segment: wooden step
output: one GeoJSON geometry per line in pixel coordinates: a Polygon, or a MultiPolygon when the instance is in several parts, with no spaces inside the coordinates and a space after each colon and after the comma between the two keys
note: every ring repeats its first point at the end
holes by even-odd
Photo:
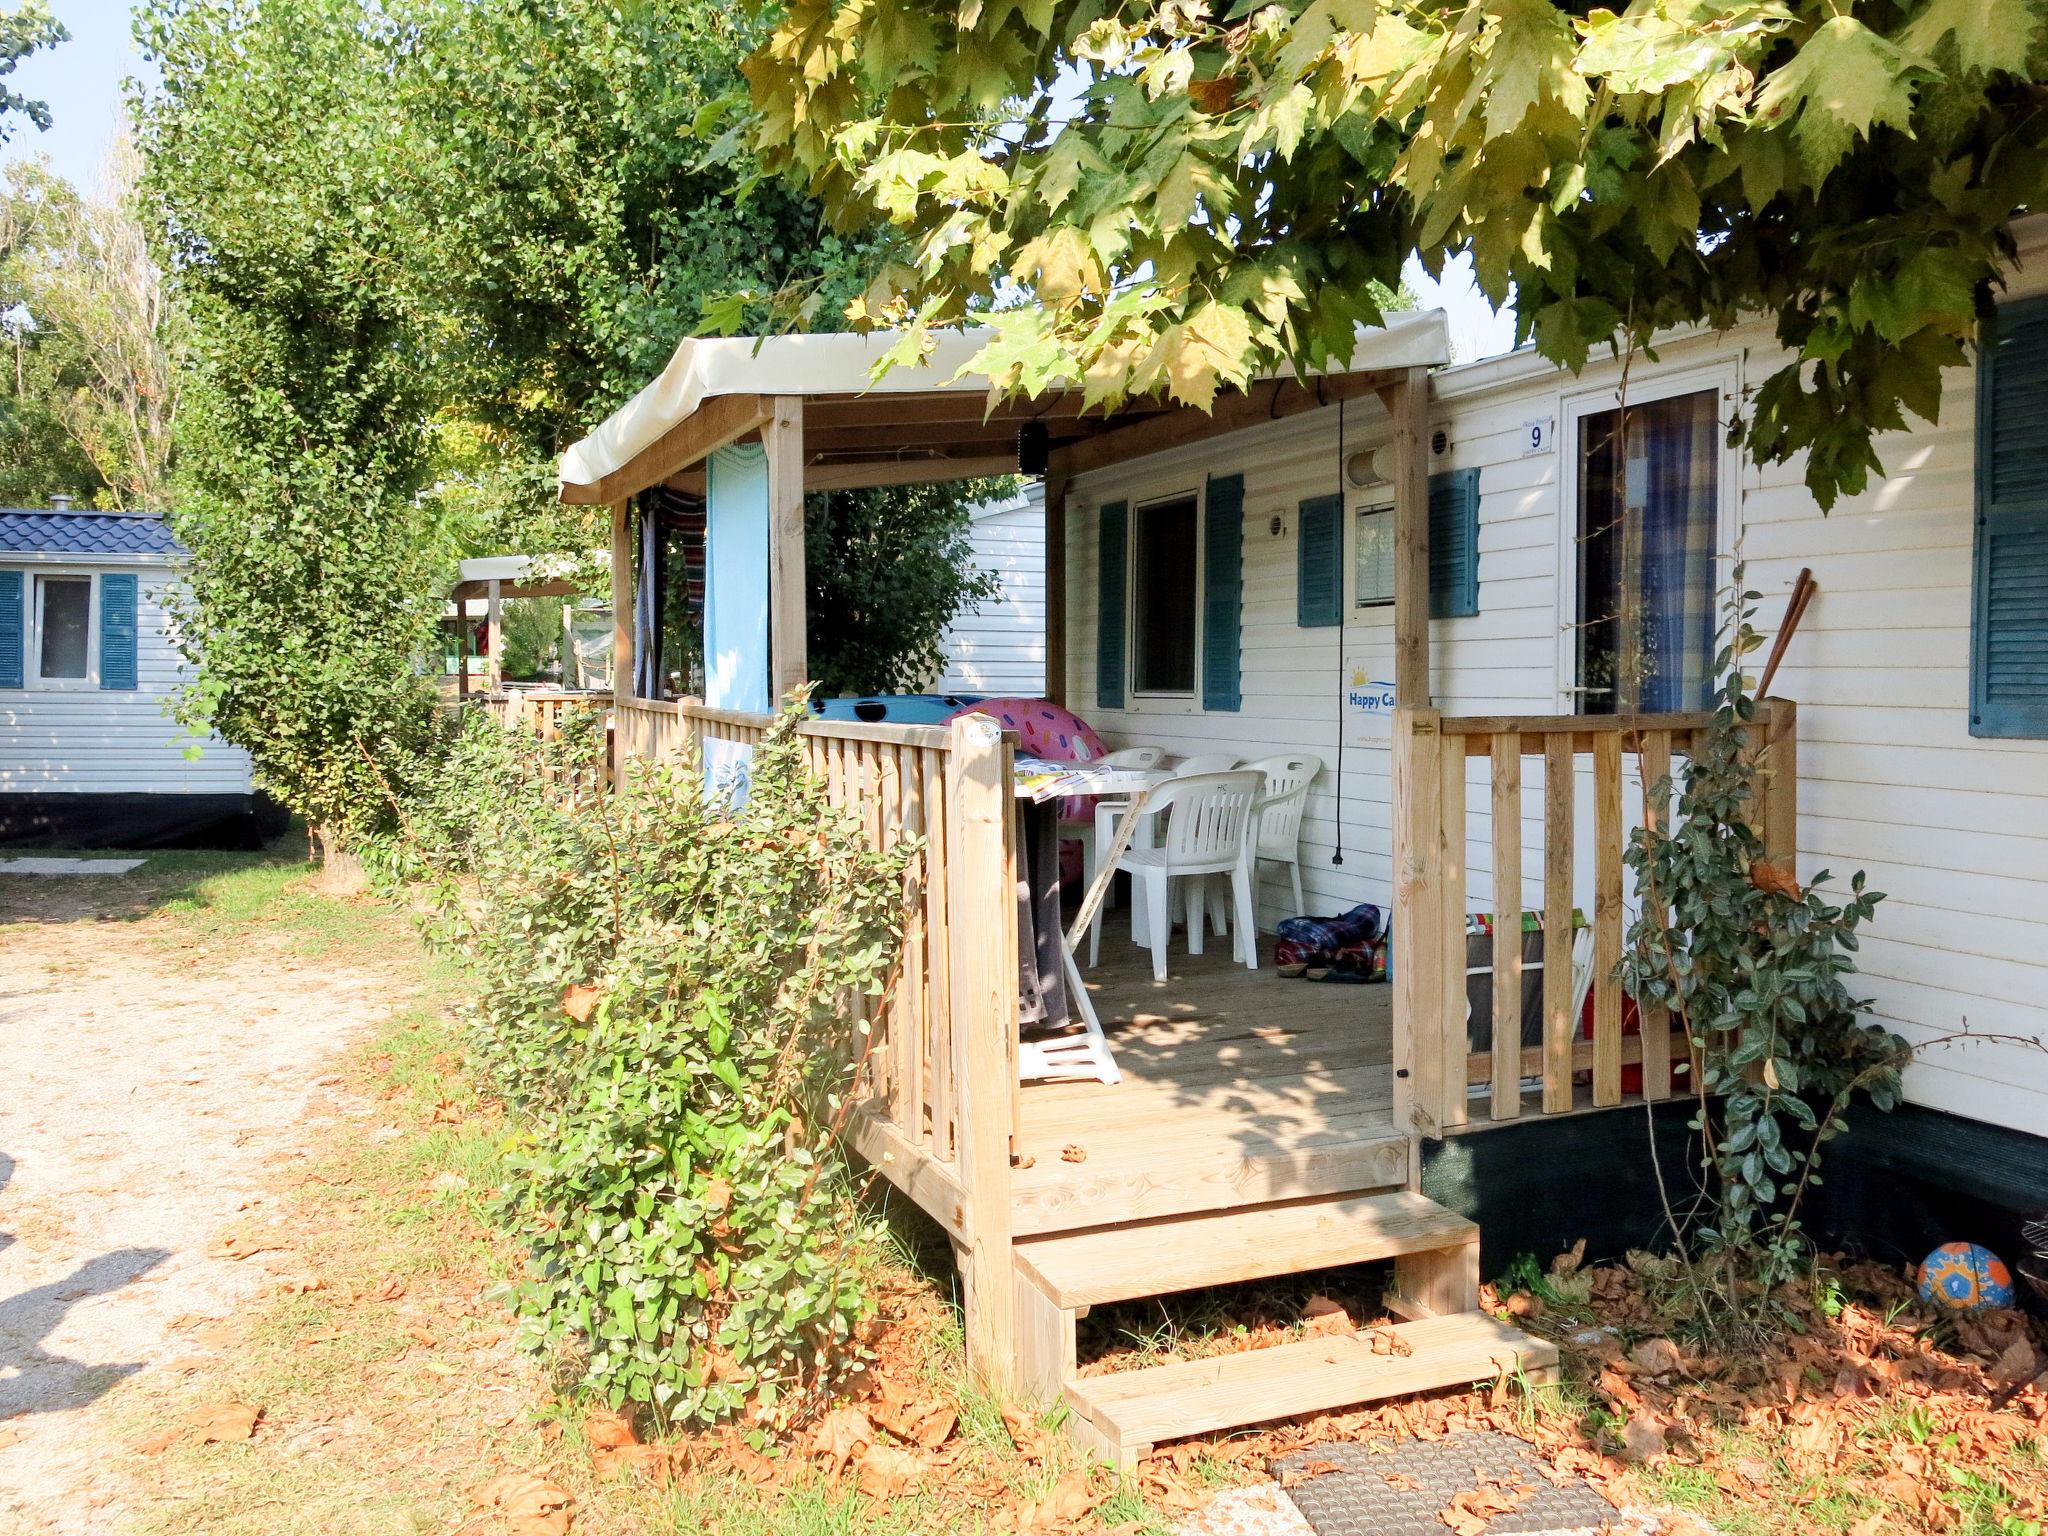
{"type": "Polygon", "coordinates": [[[1453,1386],[1463,1386],[1517,1371],[1542,1380],[1555,1372],[1558,1352],[1553,1344],[1477,1311],[1394,1324],[1382,1329],[1309,1338],[1283,1345],[1072,1380],[1065,1389],[1077,1438],[1119,1466],[1128,1467],[1155,1443],[1453,1386]],[[1406,1355],[1376,1351],[1373,1334],[1397,1336],[1412,1351],[1406,1355]]]}
{"type": "Polygon", "coordinates": [[[1115,1227],[1018,1239],[1014,1251],[1016,1265],[1057,1307],[1068,1309],[1477,1244],[1478,1228],[1473,1222],[1413,1191],[1399,1190],[1367,1195],[1311,1197],[1275,1204],[1151,1220],[1115,1227]]]}

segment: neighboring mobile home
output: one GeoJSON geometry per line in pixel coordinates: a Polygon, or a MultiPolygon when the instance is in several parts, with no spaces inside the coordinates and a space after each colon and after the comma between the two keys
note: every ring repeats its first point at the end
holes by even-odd
{"type": "Polygon", "coordinates": [[[932,690],[944,694],[970,693],[988,696],[1038,697],[1045,688],[1046,565],[1043,486],[1033,481],[1012,496],[978,504],[970,510],[968,532],[974,567],[997,578],[997,591],[954,619],[939,644],[947,665],[932,690]]]}
{"type": "MultiPolygon", "coordinates": [[[[876,343],[854,337],[686,342],[665,374],[564,457],[564,499],[612,504],[615,560],[632,551],[634,499],[662,485],[706,495],[713,532],[706,702],[616,699],[621,755],[734,761],[765,728],[767,703],[803,680],[802,492],[1002,472],[1021,418],[1046,422],[1047,688],[1118,747],[1320,759],[1300,835],[1308,907],[1326,912],[1373,900],[1393,915],[1393,984],[1322,987],[1210,955],[1176,957],[1162,982],[1118,930],[1066,1016],[1099,1015],[1120,1069],[1115,1082],[1047,1078],[1048,1046],[1019,1039],[1059,990],[1019,938],[1043,941],[1040,830],[1005,738],[975,717],[938,728],[814,721],[801,727],[831,799],[865,810],[871,837],[924,837],[926,878],[895,989],[873,1014],[875,1077],[850,1139],[953,1237],[976,1369],[1070,1403],[1075,1434],[1121,1459],[1150,1441],[1547,1364],[1546,1349],[1474,1312],[1483,1230],[1490,1263],[1584,1234],[1603,1252],[1661,1240],[1645,1126],[1683,1167],[1687,1041],[1665,1016],[1625,1005],[1612,971],[1635,900],[1620,857],[1629,829],[1666,813],[1642,792],[1682,762],[1706,720],[1717,596],[1741,552],[1768,637],[1802,566],[1820,585],[1760,721],[1759,833],[1779,869],[1866,868],[1890,892],[1862,956],[1879,1017],[1918,1038],[1970,1024],[2006,1038],[1949,1048],[1912,1071],[1914,1106],[1839,1143],[1818,1230],[1908,1247],[1928,1232],[2006,1242],[2026,1201],[2048,1201],[2048,1062],[2036,1003],[2048,910],[2048,690],[2038,649],[2048,591],[2033,564],[2048,537],[2039,400],[2048,390],[2048,318],[2024,297],[2048,288],[2038,234],[1981,379],[1953,378],[1941,421],[1883,442],[1889,478],[1822,518],[1792,466],[1758,472],[1725,442],[1774,351],[1767,330],[1673,339],[1630,371],[1625,416],[1614,363],[1572,378],[1528,354],[1448,369],[1440,316],[1396,316],[1329,375],[1257,381],[1204,414],[1148,401],[1103,419],[1069,391],[983,413],[985,381],[958,372],[980,340],[948,335],[928,363],[866,382],[876,343]],[[1074,1320],[1092,1304],[1377,1258],[1391,1259],[1406,1353],[1345,1339],[1092,1377],[1076,1375],[1074,1320]],[[1545,966],[1535,1034],[1516,985],[1494,987],[1491,1017],[1468,1006],[1468,966],[1522,969],[1520,924],[1467,936],[1506,885],[1556,957],[1585,947],[1590,964],[1545,966]],[[719,564],[721,529],[742,557],[719,564]]],[[[1256,903],[1263,931],[1295,904],[1285,877],[1268,875],[1256,903]]]]}
{"type": "Polygon", "coordinates": [[[180,681],[181,659],[172,638],[164,601],[184,554],[160,516],[58,509],[0,509],[0,846],[254,846],[278,827],[253,791],[248,754],[216,738],[196,739],[172,719],[167,706],[180,681]]]}

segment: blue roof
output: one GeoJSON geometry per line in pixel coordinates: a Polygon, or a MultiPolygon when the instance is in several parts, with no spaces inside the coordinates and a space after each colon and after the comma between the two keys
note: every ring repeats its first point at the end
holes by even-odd
{"type": "Polygon", "coordinates": [[[63,510],[0,508],[0,558],[9,553],[142,556],[182,556],[185,552],[160,514],[63,510]]]}

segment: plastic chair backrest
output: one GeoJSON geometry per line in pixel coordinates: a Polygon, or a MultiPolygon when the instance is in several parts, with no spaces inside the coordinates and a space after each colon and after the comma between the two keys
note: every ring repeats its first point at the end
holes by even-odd
{"type": "Polygon", "coordinates": [[[1247,769],[1261,771],[1265,780],[1259,806],[1260,822],[1259,847],[1283,858],[1293,852],[1298,840],[1308,789],[1323,767],[1321,759],[1311,754],[1284,754],[1244,765],[1247,769]]]}
{"type": "Polygon", "coordinates": [[[1173,810],[1166,820],[1163,842],[1164,861],[1169,870],[1177,866],[1233,861],[1242,853],[1254,807],[1264,782],[1261,773],[1243,770],[1175,777],[1156,791],[1151,805],[1173,810]]]}
{"type": "Polygon", "coordinates": [[[1199,775],[1213,774],[1238,769],[1240,759],[1230,754],[1215,753],[1195,755],[1184,759],[1171,770],[1172,776],[1176,779],[1199,775]]]}
{"type": "Polygon", "coordinates": [[[1098,760],[1100,765],[1114,768],[1149,769],[1157,767],[1167,755],[1165,748],[1156,746],[1135,746],[1110,752],[1098,760]]]}

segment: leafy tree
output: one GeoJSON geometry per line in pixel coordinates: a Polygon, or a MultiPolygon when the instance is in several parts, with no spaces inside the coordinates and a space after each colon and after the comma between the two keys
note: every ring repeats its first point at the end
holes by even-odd
{"type": "Polygon", "coordinates": [[[1011,305],[992,317],[1001,335],[978,363],[1017,391],[1080,382],[1093,400],[1164,391],[1195,404],[1271,365],[1320,366],[1346,350],[1354,324],[1378,318],[1369,283],[1392,284],[1411,250],[1432,271],[1465,250],[1489,299],[1515,304],[1521,336],[1574,370],[1597,345],[1645,347],[1664,329],[1770,315],[1792,357],[1758,388],[1744,431],[1760,461],[1807,451],[1807,483],[1825,506],[1879,469],[1871,434],[1938,411],[1941,371],[1965,362],[1978,317],[2013,254],[2008,221],[2041,201],[2048,146],[2044,0],[1640,0],[1619,13],[1540,0],[1242,0],[1236,5],[991,0],[941,12],[905,0],[791,0],[747,68],[766,162],[801,174],[848,228],[887,216],[910,240],[908,257],[853,314],[910,322],[903,355],[916,352],[922,328],[1029,290],[1044,307],[1011,305]]]}
{"type": "Polygon", "coordinates": [[[754,31],[744,14],[701,0],[149,0],[139,28],[163,82],[140,106],[159,243],[195,330],[180,445],[179,520],[195,550],[192,640],[203,668],[190,713],[252,750],[268,785],[299,810],[339,831],[385,804],[364,752],[417,733],[425,695],[412,662],[432,650],[433,602],[457,553],[587,551],[603,540],[588,511],[556,504],[552,461],[568,441],[631,394],[702,319],[707,294],[811,291],[834,317],[880,258],[870,243],[822,233],[816,204],[769,182],[735,198],[747,162],[707,158],[705,107],[733,91],[754,31]]]}
{"type": "Polygon", "coordinates": [[[25,117],[40,130],[48,130],[53,120],[47,103],[21,95],[7,80],[23,60],[40,48],[51,47],[70,38],[69,31],[53,19],[46,0],[27,0],[0,13],[0,145],[12,137],[15,116],[25,117]]]}
{"type": "Polygon", "coordinates": [[[236,0],[168,0],[142,17],[141,33],[162,74],[162,90],[146,104],[141,127],[159,241],[193,325],[177,432],[176,528],[194,555],[180,636],[202,665],[183,717],[250,749],[262,783],[316,826],[330,855],[379,814],[385,786],[370,761],[400,760],[427,728],[431,693],[413,663],[432,648],[448,544],[429,501],[431,391],[416,328],[389,280],[407,207],[389,193],[406,181],[408,144],[376,83],[385,43],[343,0],[266,0],[259,16],[236,0]]]}
{"type": "Polygon", "coordinates": [[[39,499],[60,490],[116,508],[161,510],[165,504],[178,380],[179,317],[170,306],[135,205],[138,160],[125,140],[116,145],[103,192],[85,198],[40,161],[14,165],[0,200],[0,322],[14,353],[7,479],[22,486],[21,499],[39,499]]]}
{"type": "MultiPolygon", "coordinates": [[[[807,647],[820,696],[914,690],[928,685],[946,664],[938,643],[956,612],[994,594],[998,585],[993,574],[972,569],[967,506],[959,487],[914,486],[810,496],[806,508],[807,647]]],[[[1003,483],[995,480],[967,488],[973,500],[1003,494],[1003,483]]]]}

